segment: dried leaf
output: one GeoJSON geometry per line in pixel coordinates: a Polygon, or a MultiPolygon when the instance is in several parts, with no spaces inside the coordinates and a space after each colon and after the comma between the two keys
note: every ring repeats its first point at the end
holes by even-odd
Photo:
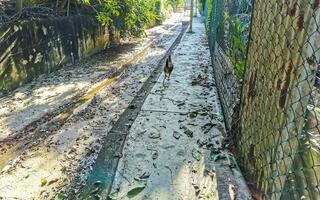
{"type": "Polygon", "coordinates": [[[193,136],[193,131],[192,131],[185,126],[181,126],[180,128],[184,130],[184,132],[187,136],[192,138],[193,136]]]}

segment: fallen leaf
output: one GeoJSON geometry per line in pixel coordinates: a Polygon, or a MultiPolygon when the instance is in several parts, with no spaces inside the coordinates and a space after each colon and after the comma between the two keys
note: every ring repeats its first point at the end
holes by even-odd
{"type": "Polygon", "coordinates": [[[54,199],[55,200],[63,200],[64,199],[64,195],[61,193],[57,193],[54,199]]]}
{"type": "Polygon", "coordinates": [[[41,180],[41,186],[45,186],[48,182],[48,180],[44,178],[42,179],[41,180]]]}
{"type": "Polygon", "coordinates": [[[189,118],[193,119],[197,117],[198,113],[194,111],[195,112],[189,112],[188,117],[189,115],[189,118]]]}
{"type": "Polygon", "coordinates": [[[194,158],[198,161],[200,161],[202,155],[200,151],[196,149],[194,149],[193,148],[192,153],[193,158],[194,158]]]}
{"type": "Polygon", "coordinates": [[[177,103],[177,107],[178,105],[179,107],[185,105],[185,102],[181,101],[178,101],[177,103]]]}
{"type": "Polygon", "coordinates": [[[161,134],[160,136],[160,133],[156,132],[152,132],[149,134],[149,138],[153,139],[157,139],[160,138],[161,134]]]}
{"type": "Polygon", "coordinates": [[[222,152],[218,151],[215,151],[211,152],[211,159],[214,161],[216,161],[220,159],[226,158],[226,157],[222,152]]]}
{"type": "Polygon", "coordinates": [[[181,126],[180,128],[184,130],[184,132],[187,136],[192,138],[193,136],[193,131],[192,131],[185,126],[181,126]]]}
{"type": "Polygon", "coordinates": [[[150,173],[146,172],[145,172],[138,178],[143,179],[148,179],[150,177],[150,173]]]}
{"type": "Polygon", "coordinates": [[[135,187],[128,191],[127,196],[128,198],[132,198],[136,196],[145,189],[146,185],[145,183],[140,185],[139,185],[135,187]]]}
{"type": "Polygon", "coordinates": [[[53,179],[48,182],[48,185],[50,185],[57,182],[58,181],[60,180],[57,178],[55,179],[53,179]]]}

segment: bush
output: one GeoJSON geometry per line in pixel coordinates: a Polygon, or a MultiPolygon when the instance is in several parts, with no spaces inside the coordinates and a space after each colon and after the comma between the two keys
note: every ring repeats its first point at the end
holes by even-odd
{"type": "Polygon", "coordinates": [[[228,39],[230,42],[230,49],[228,55],[232,64],[233,65],[235,74],[239,81],[242,83],[244,76],[246,53],[246,46],[245,42],[244,33],[246,31],[245,26],[241,23],[240,19],[237,18],[233,16],[229,16],[226,12],[224,15],[224,21],[228,21],[230,28],[228,39]]]}
{"type": "Polygon", "coordinates": [[[172,12],[173,8],[178,8],[184,5],[184,0],[99,0],[101,1],[93,0],[86,0],[85,3],[87,7],[91,7],[96,14],[98,19],[102,25],[107,26],[120,31],[121,37],[125,37],[129,35],[138,36],[144,33],[144,30],[148,27],[150,27],[160,23],[165,19],[169,17],[171,12],[172,12]]]}

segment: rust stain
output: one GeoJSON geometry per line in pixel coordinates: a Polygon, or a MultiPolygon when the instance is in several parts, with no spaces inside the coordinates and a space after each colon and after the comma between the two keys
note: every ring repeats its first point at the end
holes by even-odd
{"type": "Polygon", "coordinates": [[[254,97],[255,95],[255,90],[257,71],[255,71],[251,76],[249,82],[249,96],[254,97]]]}
{"type": "Polygon", "coordinates": [[[320,4],[320,0],[314,0],[313,7],[314,10],[317,10],[318,9],[320,4]]]}
{"type": "Polygon", "coordinates": [[[249,162],[253,165],[255,165],[256,161],[255,154],[255,145],[254,144],[250,144],[250,146],[248,154],[248,158],[249,162]]]}
{"type": "Polygon", "coordinates": [[[304,23],[304,11],[301,10],[299,14],[297,24],[299,32],[300,31],[303,29],[304,23]]]}
{"type": "Polygon", "coordinates": [[[278,91],[279,90],[281,89],[282,78],[285,70],[285,65],[286,67],[285,62],[279,70],[278,70],[277,74],[273,77],[274,83],[278,91]]]}
{"type": "Polygon", "coordinates": [[[288,93],[288,89],[290,84],[291,78],[291,74],[293,67],[291,62],[288,66],[288,69],[286,71],[284,84],[282,88],[281,89],[280,94],[279,105],[281,109],[285,109],[284,108],[286,101],[288,93]]]}
{"type": "Polygon", "coordinates": [[[290,11],[289,15],[291,16],[295,16],[296,12],[298,8],[298,4],[299,3],[295,2],[291,10],[290,11]]]}

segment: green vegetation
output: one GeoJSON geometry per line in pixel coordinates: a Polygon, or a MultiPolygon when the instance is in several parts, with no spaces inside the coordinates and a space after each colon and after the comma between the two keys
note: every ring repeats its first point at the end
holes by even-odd
{"type": "Polygon", "coordinates": [[[213,23],[211,22],[213,11],[212,13],[213,9],[213,0],[207,0],[207,16],[206,23],[207,31],[211,30],[211,25],[213,25],[213,23]]]}
{"type": "Polygon", "coordinates": [[[240,0],[238,3],[237,14],[230,16],[228,12],[222,13],[222,8],[217,8],[218,10],[214,18],[218,22],[216,23],[212,22],[212,16],[214,13],[214,0],[200,0],[198,9],[203,11],[199,11],[205,16],[206,27],[209,39],[210,38],[220,37],[216,38],[225,45],[224,49],[229,57],[230,61],[233,66],[233,70],[235,75],[241,84],[244,77],[246,54],[247,41],[249,29],[249,23],[242,19],[244,17],[251,16],[249,15],[251,8],[251,0],[240,0]]]}
{"type": "Polygon", "coordinates": [[[100,23],[112,30],[116,30],[120,35],[120,37],[135,36],[139,36],[143,34],[145,29],[161,23],[165,19],[169,17],[172,12],[184,7],[184,0],[64,0],[60,1],[46,0],[42,1],[38,0],[15,0],[20,3],[16,9],[20,13],[24,12],[22,2],[24,2],[24,6],[38,6],[50,8],[57,11],[72,15],[72,13],[76,13],[96,16],[100,23]]]}
{"type": "Polygon", "coordinates": [[[179,9],[185,8],[184,7],[184,0],[167,0],[164,2],[168,5],[166,6],[170,6],[172,7],[174,12],[175,12],[179,9]]]}
{"type": "Polygon", "coordinates": [[[245,31],[245,27],[238,18],[232,17],[229,16],[227,12],[224,15],[224,22],[228,21],[229,27],[229,34],[230,48],[229,55],[228,55],[232,64],[234,68],[234,72],[239,81],[242,83],[244,76],[246,53],[246,47],[243,36],[245,31]]]}
{"type": "Polygon", "coordinates": [[[183,0],[104,0],[96,2],[98,0],[86,0],[86,5],[91,7],[96,12],[97,18],[103,25],[107,26],[112,27],[116,30],[120,31],[120,36],[123,37],[130,35],[137,36],[143,34],[145,29],[160,23],[166,18],[169,17],[170,13],[183,5],[183,0]]]}

